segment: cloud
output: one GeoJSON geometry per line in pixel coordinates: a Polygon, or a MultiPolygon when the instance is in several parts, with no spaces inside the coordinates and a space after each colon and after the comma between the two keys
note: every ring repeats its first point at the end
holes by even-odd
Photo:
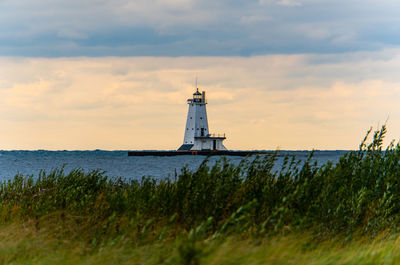
{"type": "Polygon", "coordinates": [[[226,144],[231,149],[274,149],[278,146],[283,149],[346,149],[357,148],[365,130],[390,116],[389,125],[389,140],[394,135],[400,135],[400,111],[397,104],[400,93],[400,78],[397,70],[400,66],[400,49],[390,49],[377,52],[357,52],[338,55],[327,54],[279,55],[269,55],[249,57],[115,57],[93,58],[84,57],[47,59],[41,58],[0,57],[1,74],[0,79],[0,145],[5,149],[176,149],[182,141],[187,108],[186,100],[194,91],[195,76],[198,76],[200,90],[207,90],[210,131],[217,133],[227,133],[228,137],[226,144]]]}
{"type": "Polygon", "coordinates": [[[121,0],[70,1],[54,0],[22,0],[18,1],[4,0],[0,2],[0,56],[57,57],[89,56],[93,57],[112,56],[247,56],[269,54],[320,53],[337,53],[359,51],[378,50],[399,45],[398,31],[400,22],[397,15],[400,4],[395,1],[354,0],[350,1],[292,0],[233,1],[189,0],[148,1],[142,0],[127,1],[121,0]]]}
{"type": "Polygon", "coordinates": [[[268,21],[272,21],[272,17],[270,17],[259,15],[252,15],[248,16],[245,16],[241,17],[240,22],[243,24],[255,24],[262,23],[268,21]]]}
{"type": "Polygon", "coordinates": [[[299,6],[303,5],[298,1],[290,0],[280,0],[276,3],[279,5],[286,6],[299,6]]]}

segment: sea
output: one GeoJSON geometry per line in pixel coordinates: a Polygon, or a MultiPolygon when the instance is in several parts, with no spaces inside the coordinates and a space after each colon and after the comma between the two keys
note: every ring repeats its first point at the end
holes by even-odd
{"type": "MultiPolygon", "coordinates": [[[[0,181],[6,181],[19,174],[36,178],[42,170],[47,173],[53,170],[63,168],[64,172],[67,173],[74,169],[81,169],[87,172],[95,170],[103,171],[105,175],[111,178],[134,179],[140,179],[144,176],[149,176],[158,179],[173,177],[180,172],[185,167],[193,171],[197,169],[206,158],[205,156],[175,156],[169,157],[141,156],[128,157],[128,151],[105,151],[101,150],[87,151],[54,151],[39,150],[35,151],[0,151],[0,181]]],[[[315,151],[312,159],[320,165],[330,162],[337,163],[342,155],[349,151],[336,150],[338,151],[315,151]]],[[[294,155],[297,160],[304,161],[309,157],[311,151],[279,151],[275,165],[275,170],[279,170],[286,155],[294,155]]],[[[230,163],[237,165],[244,159],[254,159],[254,157],[246,158],[234,156],[225,156],[230,163]]],[[[208,159],[208,165],[211,166],[222,157],[213,156],[208,159]]]]}

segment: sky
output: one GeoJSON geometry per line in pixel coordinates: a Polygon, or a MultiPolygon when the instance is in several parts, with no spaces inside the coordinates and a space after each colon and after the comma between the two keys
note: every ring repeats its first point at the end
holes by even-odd
{"type": "Polygon", "coordinates": [[[176,149],[182,144],[187,112],[186,99],[190,98],[195,89],[195,77],[200,89],[207,91],[210,132],[227,133],[225,144],[228,149],[311,150],[357,149],[368,128],[377,128],[386,122],[388,129],[388,141],[400,138],[400,16],[400,2],[387,0],[378,1],[364,0],[238,0],[234,1],[218,0],[107,0],[0,0],[0,150],[85,150],[102,149],[109,150],[176,149]]]}

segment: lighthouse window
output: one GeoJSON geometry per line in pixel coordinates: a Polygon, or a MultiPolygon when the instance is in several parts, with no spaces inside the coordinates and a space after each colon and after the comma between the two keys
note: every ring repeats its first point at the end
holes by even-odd
{"type": "Polygon", "coordinates": [[[192,117],[189,118],[192,119],[192,117]]]}
{"type": "Polygon", "coordinates": [[[199,118],[202,119],[202,117],[199,118]]]}

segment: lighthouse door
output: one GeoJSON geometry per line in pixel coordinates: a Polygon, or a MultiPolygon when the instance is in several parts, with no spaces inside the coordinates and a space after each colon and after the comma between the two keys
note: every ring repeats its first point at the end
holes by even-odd
{"type": "Polygon", "coordinates": [[[201,136],[204,136],[204,128],[201,128],[201,136]]]}
{"type": "Polygon", "coordinates": [[[216,150],[216,140],[213,140],[213,150],[216,150]]]}

